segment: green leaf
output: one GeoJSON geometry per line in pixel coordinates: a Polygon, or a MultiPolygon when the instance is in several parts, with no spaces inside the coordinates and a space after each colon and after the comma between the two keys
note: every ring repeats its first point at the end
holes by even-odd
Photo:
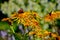
{"type": "Polygon", "coordinates": [[[16,40],[23,40],[24,38],[23,39],[22,34],[18,33],[15,33],[14,36],[16,40]]]}
{"type": "Polygon", "coordinates": [[[26,34],[24,34],[24,40],[29,40],[29,36],[26,34]]]}
{"type": "Polygon", "coordinates": [[[60,27],[60,19],[57,19],[56,21],[56,25],[59,29],[60,27]]]}
{"type": "Polygon", "coordinates": [[[4,40],[1,36],[0,39],[0,40],[4,40]]]}
{"type": "Polygon", "coordinates": [[[0,21],[0,30],[4,30],[11,29],[8,27],[10,27],[8,23],[6,22],[4,22],[0,21]]]}
{"type": "Polygon", "coordinates": [[[12,26],[15,31],[17,28],[17,22],[14,22],[12,26]]]}

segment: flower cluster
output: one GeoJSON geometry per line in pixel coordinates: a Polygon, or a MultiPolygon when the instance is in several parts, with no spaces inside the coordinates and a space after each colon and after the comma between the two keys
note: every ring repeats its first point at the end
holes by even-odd
{"type": "Polygon", "coordinates": [[[19,25],[19,23],[21,23],[25,26],[35,26],[39,27],[39,22],[34,18],[39,17],[40,19],[40,16],[35,13],[31,12],[25,12],[23,13],[16,13],[12,14],[11,18],[14,19],[15,19],[15,22],[17,20],[19,25]]]}
{"type": "MultiPolygon", "coordinates": [[[[31,29],[32,30],[28,32],[29,36],[30,36],[34,35],[35,37],[44,38],[48,36],[50,37],[51,36],[54,38],[58,37],[58,35],[54,33],[48,32],[50,31],[44,30],[42,29],[39,23],[40,19],[39,21],[40,17],[36,12],[26,12],[18,13],[14,12],[14,14],[12,14],[10,18],[5,18],[1,20],[3,21],[7,21],[11,23],[13,26],[13,22],[16,21],[18,25],[19,23],[20,25],[20,23],[24,25],[24,26],[28,28],[29,26],[31,29]]],[[[51,12],[53,13],[49,14],[45,17],[44,16],[45,20],[46,21],[52,21],[57,18],[60,18],[60,12],[51,12]]]]}
{"type": "Polygon", "coordinates": [[[48,22],[53,21],[58,18],[60,18],[60,12],[58,11],[54,12],[53,12],[45,16],[45,21],[48,22]]]}

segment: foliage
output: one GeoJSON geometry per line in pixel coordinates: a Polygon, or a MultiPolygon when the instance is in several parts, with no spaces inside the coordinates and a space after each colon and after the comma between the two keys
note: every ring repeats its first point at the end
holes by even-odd
{"type": "Polygon", "coordinates": [[[16,11],[16,12],[21,8],[23,8],[24,11],[28,11],[32,10],[38,12],[39,15],[42,16],[47,15],[45,14],[52,12],[50,11],[60,10],[59,6],[60,8],[60,2],[59,4],[60,1],[58,0],[9,0],[7,3],[6,1],[2,4],[1,2],[1,9],[4,14],[8,14],[8,16],[10,16],[12,12],[16,11]]]}

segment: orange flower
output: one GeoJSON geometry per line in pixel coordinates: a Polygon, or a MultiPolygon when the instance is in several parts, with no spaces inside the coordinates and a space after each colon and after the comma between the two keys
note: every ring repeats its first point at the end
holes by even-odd
{"type": "Polygon", "coordinates": [[[49,13],[46,17],[45,15],[45,18],[44,18],[46,22],[49,22],[54,20],[58,18],[60,18],[60,12],[52,12],[50,16],[49,13]]]}

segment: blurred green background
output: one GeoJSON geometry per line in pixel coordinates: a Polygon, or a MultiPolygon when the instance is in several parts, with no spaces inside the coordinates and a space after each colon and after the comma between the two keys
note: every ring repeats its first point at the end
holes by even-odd
{"type": "Polygon", "coordinates": [[[30,11],[30,10],[38,12],[40,16],[42,16],[46,15],[46,14],[51,12],[52,11],[60,10],[60,0],[10,0],[4,1],[0,0],[0,4],[1,8],[0,8],[4,14],[8,14],[9,17],[11,13],[15,11],[17,12],[20,8],[23,8],[24,11],[30,11]]]}

